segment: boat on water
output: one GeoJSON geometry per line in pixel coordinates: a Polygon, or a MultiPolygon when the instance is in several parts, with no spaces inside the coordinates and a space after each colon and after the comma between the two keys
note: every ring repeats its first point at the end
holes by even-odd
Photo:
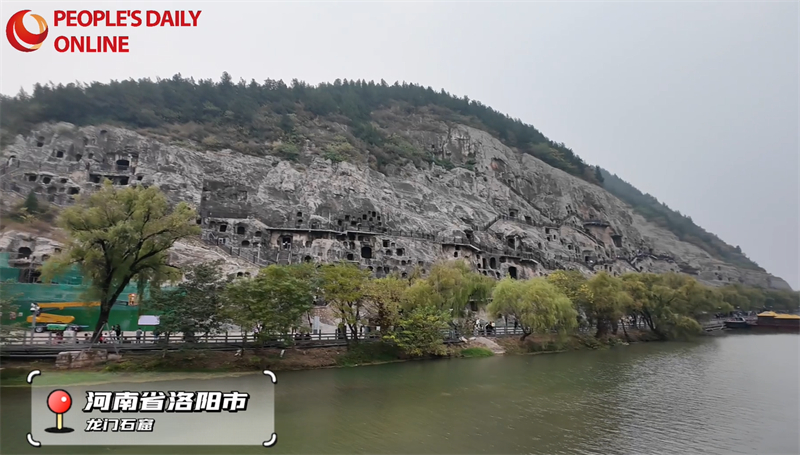
{"type": "Polygon", "coordinates": [[[766,311],[757,315],[757,321],[753,328],[763,331],[800,332],[800,315],[792,314],[786,314],[776,313],[772,311],[766,311]]]}
{"type": "Polygon", "coordinates": [[[755,325],[755,321],[746,319],[746,318],[740,316],[736,317],[724,321],[724,325],[726,329],[749,329],[755,325]]]}
{"type": "Polygon", "coordinates": [[[725,328],[732,330],[750,330],[762,332],[796,332],[800,333],[800,315],[794,314],[784,314],[771,311],[766,311],[758,314],[755,319],[740,317],[735,317],[725,321],[725,328]]]}

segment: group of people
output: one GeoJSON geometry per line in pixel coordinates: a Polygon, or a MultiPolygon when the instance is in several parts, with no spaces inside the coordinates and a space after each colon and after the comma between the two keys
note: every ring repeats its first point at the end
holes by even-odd
{"type": "MultiPolygon", "coordinates": [[[[117,325],[110,327],[110,331],[102,332],[98,340],[99,343],[109,343],[116,344],[124,342],[121,326],[117,324],[117,325]]],[[[135,342],[140,343],[144,341],[144,332],[140,326],[135,333],[135,342]]],[[[156,328],[152,333],[154,342],[158,341],[160,333],[156,328]]],[[[84,338],[83,342],[88,344],[91,340],[91,334],[87,332],[88,333],[84,333],[84,338]]]]}

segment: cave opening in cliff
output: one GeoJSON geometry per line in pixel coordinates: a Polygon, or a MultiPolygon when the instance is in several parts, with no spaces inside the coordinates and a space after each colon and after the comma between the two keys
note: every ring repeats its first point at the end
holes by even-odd
{"type": "Polygon", "coordinates": [[[60,150],[59,149],[56,153],[56,158],[63,158],[64,156],[64,151],[60,150]]]}
{"type": "Polygon", "coordinates": [[[530,224],[532,223],[532,219],[531,217],[526,215],[524,218],[526,223],[530,224]]]}
{"type": "Polygon", "coordinates": [[[31,174],[27,176],[27,180],[30,182],[35,182],[37,178],[37,175],[35,174],[31,174]]]}
{"type": "Polygon", "coordinates": [[[505,256],[501,256],[500,259],[500,263],[505,263],[507,262],[507,258],[505,256]]]}
{"type": "Polygon", "coordinates": [[[489,267],[492,269],[496,269],[496,263],[497,265],[496,258],[492,257],[489,262],[489,267]]]}
{"type": "Polygon", "coordinates": [[[589,262],[590,260],[590,256],[584,256],[584,260],[585,262],[589,262]]]}
{"type": "Polygon", "coordinates": [[[37,147],[43,147],[45,138],[43,136],[39,136],[37,139],[37,147]]]}
{"type": "Polygon", "coordinates": [[[509,212],[509,217],[512,218],[516,218],[517,216],[517,210],[513,209],[510,209],[509,212]]]}
{"type": "Polygon", "coordinates": [[[129,177],[125,176],[123,176],[118,179],[118,184],[121,185],[127,185],[129,182],[129,177]]]}
{"type": "Polygon", "coordinates": [[[511,266],[508,268],[508,272],[511,279],[517,279],[518,277],[517,267],[511,266]]]}
{"type": "Polygon", "coordinates": [[[615,246],[615,247],[620,248],[622,247],[622,236],[620,235],[612,235],[612,240],[615,246]]]}
{"type": "Polygon", "coordinates": [[[283,249],[291,249],[292,241],[292,237],[290,236],[286,236],[282,237],[282,243],[283,249]]]}
{"type": "Polygon", "coordinates": [[[361,251],[361,257],[365,259],[371,259],[372,257],[372,250],[370,246],[362,246],[361,251]]]}
{"type": "Polygon", "coordinates": [[[52,194],[56,193],[58,189],[54,186],[50,186],[49,188],[48,186],[47,192],[48,194],[52,194]]]}
{"type": "Polygon", "coordinates": [[[219,232],[226,232],[227,230],[227,225],[225,224],[221,224],[219,227],[219,232]]]}
{"type": "Polygon", "coordinates": [[[458,251],[454,251],[453,256],[455,258],[457,258],[459,254],[459,252],[458,251]]]}
{"type": "Polygon", "coordinates": [[[310,263],[312,260],[311,256],[305,256],[304,258],[304,262],[306,263],[310,263]]]}
{"type": "Polygon", "coordinates": [[[237,229],[236,233],[239,235],[243,235],[246,233],[246,229],[245,226],[241,225],[238,225],[236,229],[237,229]]]}
{"type": "Polygon", "coordinates": [[[17,257],[18,259],[22,259],[29,258],[32,253],[31,249],[27,247],[21,247],[18,249],[18,253],[17,257]]]}
{"type": "Polygon", "coordinates": [[[129,160],[124,159],[120,159],[115,162],[118,171],[125,171],[129,169],[130,164],[129,160]]]}
{"type": "Polygon", "coordinates": [[[403,248],[397,248],[396,251],[396,255],[399,256],[403,256],[404,254],[405,253],[403,248]]]}
{"type": "Polygon", "coordinates": [[[80,161],[82,158],[82,154],[76,154],[75,157],[75,161],[80,161]]]}
{"type": "Polygon", "coordinates": [[[507,240],[507,244],[509,248],[515,249],[516,247],[516,239],[513,237],[508,237],[507,240]]]}
{"type": "Polygon", "coordinates": [[[241,242],[241,246],[244,247],[248,247],[250,246],[250,242],[248,240],[244,240],[241,242]]]}
{"type": "Polygon", "coordinates": [[[296,216],[299,218],[301,218],[303,216],[302,212],[298,211],[296,216]]]}
{"type": "Polygon", "coordinates": [[[386,249],[384,254],[387,256],[391,256],[392,255],[392,251],[388,249],[386,249]]]}
{"type": "Polygon", "coordinates": [[[480,268],[486,269],[487,267],[487,260],[485,257],[481,259],[482,263],[482,267],[480,268]]]}
{"type": "Polygon", "coordinates": [[[45,184],[49,184],[51,182],[51,178],[48,176],[44,176],[42,179],[42,183],[45,184]]]}
{"type": "Polygon", "coordinates": [[[254,236],[256,237],[260,237],[262,236],[262,232],[260,231],[255,231],[254,236]]]}
{"type": "Polygon", "coordinates": [[[353,253],[349,253],[346,255],[346,259],[349,261],[353,261],[354,259],[354,255],[353,253]]]}

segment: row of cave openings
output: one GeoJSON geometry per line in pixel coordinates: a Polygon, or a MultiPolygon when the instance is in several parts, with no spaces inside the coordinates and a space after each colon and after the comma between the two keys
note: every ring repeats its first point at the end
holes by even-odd
{"type": "MultiPolygon", "coordinates": [[[[40,135],[36,137],[36,147],[40,148],[44,147],[46,139],[44,136],[40,135]]],[[[91,138],[84,136],[83,139],[83,146],[92,145],[96,145],[96,138],[91,138]]],[[[108,132],[107,130],[103,129],[100,132],[101,138],[105,138],[108,132]]]]}
{"type": "MultiPolygon", "coordinates": [[[[40,175],[34,173],[30,173],[25,175],[25,181],[29,183],[39,183],[42,185],[49,185],[44,192],[48,194],[65,193],[71,195],[76,195],[80,193],[80,187],[56,186],[56,184],[65,185],[69,183],[68,178],[57,178],[51,175],[44,174],[40,175]]],[[[17,191],[17,188],[12,187],[12,190],[17,191]]]]}

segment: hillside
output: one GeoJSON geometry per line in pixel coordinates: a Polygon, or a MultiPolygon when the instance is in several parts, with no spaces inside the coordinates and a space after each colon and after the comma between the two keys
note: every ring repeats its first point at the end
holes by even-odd
{"type": "MultiPolygon", "coordinates": [[[[746,282],[782,287],[742,254],[682,216],[613,176],[585,163],[564,145],[551,141],[535,129],[478,103],[414,85],[339,81],[314,87],[295,81],[289,87],[278,80],[234,84],[226,74],[219,83],[183,79],[128,81],[80,86],[36,87],[33,94],[0,99],[0,120],[4,155],[55,164],[69,162],[73,173],[92,156],[101,167],[137,160],[140,182],[163,184],[174,197],[195,201],[209,218],[219,217],[211,207],[224,207],[225,219],[254,218],[264,225],[263,229],[325,222],[339,228],[361,215],[388,230],[418,233],[422,236],[481,237],[482,247],[510,248],[525,252],[546,269],[561,266],[591,270],[621,261],[636,269],[682,269],[709,281],[746,282]],[[241,185],[244,199],[213,188],[226,188],[241,185]],[[341,183],[343,200],[330,200],[337,183],[341,183]],[[271,213],[253,202],[261,199],[273,206],[271,213]],[[738,272],[723,276],[723,266],[738,272]],[[55,125],[51,122],[68,122],[74,125],[55,125]]],[[[34,189],[33,181],[17,179],[16,192],[34,189]]],[[[84,181],[89,187],[96,178],[86,166],[84,181]]],[[[62,189],[53,187],[55,192],[52,199],[60,198],[62,189]]],[[[15,179],[4,178],[5,186],[15,179]]]]}

